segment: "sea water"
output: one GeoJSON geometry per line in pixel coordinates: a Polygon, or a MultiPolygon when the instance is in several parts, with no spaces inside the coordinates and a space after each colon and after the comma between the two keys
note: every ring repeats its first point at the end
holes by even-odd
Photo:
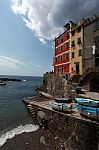
{"type": "Polygon", "coordinates": [[[5,143],[7,139],[11,138],[18,134],[20,134],[24,132],[29,132],[37,130],[38,126],[33,121],[33,120],[29,114],[27,110],[27,109],[22,101],[24,97],[33,96],[35,93],[35,89],[37,85],[42,84],[42,77],[36,77],[18,76],[0,76],[1,77],[7,77],[11,78],[20,79],[23,81],[21,82],[7,82],[7,85],[3,86],[0,86],[0,146],[1,146],[5,143]]]}

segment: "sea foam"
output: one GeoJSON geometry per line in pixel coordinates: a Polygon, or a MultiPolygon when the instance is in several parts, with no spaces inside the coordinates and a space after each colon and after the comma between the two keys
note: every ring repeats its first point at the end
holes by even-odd
{"type": "Polygon", "coordinates": [[[7,132],[2,135],[1,134],[0,141],[0,147],[9,139],[13,138],[14,136],[20,134],[24,132],[30,132],[35,131],[40,127],[37,125],[27,124],[29,125],[25,125],[23,126],[21,125],[15,128],[14,128],[11,130],[7,132]]]}

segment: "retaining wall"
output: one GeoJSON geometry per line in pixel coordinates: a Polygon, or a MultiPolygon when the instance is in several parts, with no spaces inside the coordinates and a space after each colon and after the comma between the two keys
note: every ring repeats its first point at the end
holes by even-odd
{"type": "MultiPolygon", "coordinates": [[[[63,113],[56,111],[53,110],[53,111],[42,108],[41,108],[43,112],[45,112],[46,115],[49,121],[49,122],[48,126],[51,131],[57,136],[64,145],[66,150],[99,150],[99,123],[88,121],[76,118],[75,117],[71,115],[71,116],[64,113],[63,113]]],[[[38,107],[36,106],[32,106],[36,109],[38,109],[38,107]]]]}

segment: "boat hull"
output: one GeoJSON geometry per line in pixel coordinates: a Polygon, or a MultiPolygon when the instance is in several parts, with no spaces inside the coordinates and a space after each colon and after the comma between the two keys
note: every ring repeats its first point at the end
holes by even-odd
{"type": "Polygon", "coordinates": [[[99,122],[99,108],[95,107],[97,108],[94,107],[81,105],[79,104],[76,105],[78,110],[79,110],[79,112],[81,115],[86,117],[90,119],[98,120],[99,122]]]}
{"type": "Polygon", "coordinates": [[[89,106],[97,108],[96,107],[98,108],[99,106],[99,101],[97,100],[91,99],[79,98],[75,98],[75,100],[76,100],[78,104],[85,106],[89,106]]]}
{"type": "Polygon", "coordinates": [[[67,103],[59,103],[55,101],[50,101],[50,106],[51,104],[52,109],[64,112],[71,112],[72,110],[72,105],[67,103]]]}

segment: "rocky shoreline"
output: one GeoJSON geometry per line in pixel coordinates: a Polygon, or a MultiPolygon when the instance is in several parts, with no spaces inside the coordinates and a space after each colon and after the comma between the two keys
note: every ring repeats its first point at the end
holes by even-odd
{"type": "Polygon", "coordinates": [[[7,141],[1,148],[0,146],[0,150],[64,150],[64,148],[62,144],[60,142],[58,138],[54,136],[50,130],[46,129],[42,130],[44,129],[40,128],[38,130],[33,132],[27,133],[23,133],[19,135],[17,135],[13,138],[8,140],[7,141]]]}
{"type": "Polygon", "coordinates": [[[9,81],[13,81],[11,82],[17,81],[21,82],[22,80],[21,79],[9,78],[0,78],[0,81],[4,82],[9,81]]]}

